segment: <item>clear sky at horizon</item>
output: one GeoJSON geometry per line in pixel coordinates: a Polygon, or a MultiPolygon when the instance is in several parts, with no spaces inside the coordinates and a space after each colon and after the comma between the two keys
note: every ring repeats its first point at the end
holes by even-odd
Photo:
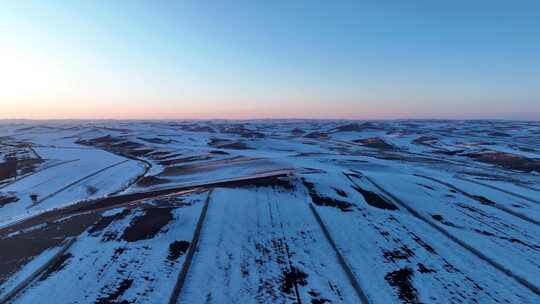
{"type": "Polygon", "coordinates": [[[0,10],[0,118],[348,118],[352,119],[417,118],[491,118],[540,120],[540,1],[516,0],[432,1],[422,0],[400,1],[140,1],[3,1],[0,10]]]}

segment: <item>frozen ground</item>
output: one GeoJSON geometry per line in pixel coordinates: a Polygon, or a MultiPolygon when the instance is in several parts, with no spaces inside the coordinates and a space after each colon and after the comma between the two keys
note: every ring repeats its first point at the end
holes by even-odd
{"type": "Polygon", "coordinates": [[[363,122],[337,121],[120,121],[112,122],[0,122],[0,303],[431,303],[540,303],[540,123],[492,121],[385,121],[363,122]]]}

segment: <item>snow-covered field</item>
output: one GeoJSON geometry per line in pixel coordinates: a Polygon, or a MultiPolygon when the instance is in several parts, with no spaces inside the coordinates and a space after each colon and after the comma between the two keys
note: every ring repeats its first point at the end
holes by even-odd
{"type": "Polygon", "coordinates": [[[167,121],[25,122],[0,124],[0,303],[450,303],[540,303],[540,123],[499,121],[281,121],[167,121]]]}

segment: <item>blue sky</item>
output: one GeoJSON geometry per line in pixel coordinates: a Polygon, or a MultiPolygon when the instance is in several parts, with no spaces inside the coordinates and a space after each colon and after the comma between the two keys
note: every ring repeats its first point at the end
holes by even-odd
{"type": "Polygon", "coordinates": [[[5,67],[0,70],[0,103],[4,110],[0,118],[267,118],[288,117],[381,119],[386,118],[481,118],[540,119],[540,1],[180,1],[82,1],[11,1],[2,3],[0,11],[0,66],[5,67]]]}

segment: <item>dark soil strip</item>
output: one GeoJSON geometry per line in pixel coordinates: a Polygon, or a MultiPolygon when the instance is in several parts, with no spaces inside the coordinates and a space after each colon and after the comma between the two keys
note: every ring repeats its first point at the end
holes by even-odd
{"type": "Polygon", "coordinates": [[[518,194],[514,192],[510,191],[494,186],[484,183],[475,180],[457,176],[457,178],[464,180],[469,182],[478,184],[492,189],[497,190],[510,195],[526,200],[531,203],[540,204],[540,201],[535,199],[518,194]]]}
{"type": "MultiPolygon", "coordinates": [[[[134,193],[109,197],[81,203],[62,209],[65,210],[64,215],[68,215],[83,212],[91,211],[102,208],[110,208],[114,206],[121,205],[135,201],[173,194],[180,192],[192,190],[203,187],[207,188],[212,187],[243,187],[247,185],[255,185],[259,183],[270,184],[274,182],[279,185],[287,185],[281,181],[275,181],[273,180],[288,176],[288,173],[276,173],[273,175],[239,178],[234,180],[214,182],[191,185],[144,192],[134,193]]],[[[0,237],[2,233],[0,228],[0,237]]]]}
{"type": "Polygon", "coordinates": [[[197,161],[202,161],[207,160],[212,158],[206,155],[195,155],[197,156],[192,156],[188,157],[171,159],[160,161],[159,164],[165,166],[169,166],[178,164],[183,163],[189,163],[197,161]]]}
{"type": "Polygon", "coordinates": [[[315,188],[315,184],[309,182],[302,178],[303,185],[308,189],[308,192],[312,200],[316,205],[323,206],[327,206],[337,208],[344,212],[348,212],[352,211],[352,204],[345,201],[332,198],[325,197],[319,194],[315,188]]]}
{"type": "Polygon", "coordinates": [[[230,186],[223,185],[222,187],[235,188],[244,188],[265,187],[270,187],[276,189],[276,190],[281,189],[288,191],[295,191],[295,186],[289,179],[278,177],[269,176],[271,177],[240,181],[230,184],[230,186]]]}
{"type": "Polygon", "coordinates": [[[382,139],[377,137],[372,137],[374,138],[369,138],[357,140],[354,140],[353,142],[362,144],[362,145],[367,147],[370,148],[384,150],[394,150],[397,148],[396,147],[388,143],[382,139]]]}
{"type": "Polygon", "coordinates": [[[0,208],[4,207],[5,205],[13,203],[19,201],[19,200],[16,196],[12,196],[8,195],[7,196],[0,194],[0,208]]]}
{"type": "Polygon", "coordinates": [[[488,264],[500,271],[537,295],[540,296],[540,288],[521,276],[514,273],[498,262],[488,257],[474,247],[459,239],[443,228],[433,222],[427,217],[421,214],[404,202],[387,191],[367,176],[363,176],[367,180],[382,192],[389,197],[398,205],[406,209],[409,213],[438,231],[444,235],[449,239],[488,264]]]}
{"type": "Polygon", "coordinates": [[[148,176],[144,176],[137,181],[136,184],[139,187],[148,187],[162,184],[166,184],[171,182],[171,180],[157,177],[155,176],[150,175],[148,176]]]}
{"type": "Polygon", "coordinates": [[[75,160],[70,160],[61,162],[48,166],[42,167],[28,174],[21,176],[17,176],[17,178],[13,181],[4,185],[0,186],[0,189],[4,188],[10,185],[23,179],[33,175],[42,171],[56,167],[62,165],[73,162],[79,161],[79,159],[73,159],[75,160]]]}
{"type": "Polygon", "coordinates": [[[109,294],[105,297],[101,297],[97,299],[95,303],[98,304],[103,304],[124,303],[128,303],[127,301],[117,302],[118,298],[122,296],[131,286],[133,282],[133,279],[123,279],[118,286],[115,291],[109,294]]]}
{"type": "Polygon", "coordinates": [[[540,161],[536,159],[509,153],[491,151],[487,153],[474,153],[464,154],[462,155],[473,159],[476,161],[490,164],[495,165],[511,170],[515,170],[529,173],[535,171],[540,173],[540,161]]]}
{"type": "Polygon", "coordinates": [[[244,150],[248,150],[253,148],[249,148],[244,142],[236,142],[232,143],[223,145],[217,146],[217,148],[225,149],[244,150]]]}
{"type": "Polygon", "coordinates": [[[518,185],[520,187],[528,189],[536,192],[540,192],[540,189],[538,188],[533,187],[523,183],[524,182],[518,182],[514,181],[514,183],[518,185]]]}
{"type": "Polygon", "coordinates": [[[54,210],[48,211],[15,223],[9,226],[0,228],[0,237],[4,236],[12,232],[19,230],[48,221],[51,221],[71,215],[111,208],[133,203],[138,201],[182,192],[195,190],[199,188],[220,187],[229,187],[242,186],[248,183],[257,183],[258,181],[289,176],[288,172],[277,171],[279,172],[270,172],[266,175],[259,175],[255,177],[245,177],[232,180],[197,184],[186,186],[176,187],[164,189],[113,196],[80,202],[66,207],[54,210]]]}
{"type": "Polygon", "coordinates": [[[65,244],[63,248],[48,261],[40,267],[29,276],[1,298],[0,299],[0,303],[7,303],[13,299],[18,294],[22,291],[33,282],[36,278],[40,277],[42,273],[46,272],[49,273],[49,268],[54,268],[54,266],[61,262],[66,252],[75,242],[77,238],[72,238],[65,244]]]}
{"type": "Polygon", "coordinates": [[[353,190],[354,189],[362,195],[364,199],[369,205],[380,209],[389,210],[398,210],[398,209],[395,205],[390,202],[389,202],[377,194],[373,192],[366,190],[365,190],[360,187],[356,185],[352,186],[353,190]]]}
{"type": "Polygon", "coordinates": [[[131,211],[128,209],[126,209],[119,213],[109,216],[104,216],[102,215],[100,219],[88,230],[88,234],[95,236],[96,236],[113,222],[121,219],[128,215],[131,211]]]}
{"type": "Polygon", "coordinates": [[[385,279],[393,287],[398,289],[398,295],[399,299],[406,303],[418,303],[417,291],[414,287],[411,282],[413,274],[413,270],[407,267],[394,271],[386,274],[385,279]]]}
{"type": "Polygon", "coordinates": [[[290,265],[290,271],[286,270],[283,273],[282,291],[290,295],[294,289],[298,304],[301,304],[301,300],[298,289],[298,285],[305,286],[307,285],[307,274],[302,271],[296,267],[290,265]]]}
{"type": "Polygon", "coordinates": [[[176,283],[172,293],[169,300],[169,304],[176,304],[184,285],[194,254],[197,249],[202,229],[206,216],[210,202],[212,190],[210,190],[206,199],[194,232],[193,238],[185,259],[180,272],[176,283]]]}
{"type": "Polygon", "coordinates": [[[172,264],[176,263],[176,260],[180,257],[185,254],[185,252],[189,249],[190,245],[191,244],[187,241],[173,241],[169,246],[169,252],[167,258],[168,261],[172,264]]]}
{"type": "Polygon", "coordinates": [[[74,256],[70,253],[65,253],[57,259],[57,261],[52,265],[40,276],[39,281],[44,281],[46,280],[56,273],[65,268],[69,259],[73,257],[74,256]]]}
{"type": "Polygon", "coordinates": [[[367,297],[363,291],[354,273],[347,262],[344,256],[342,255],[330,233],[323,221],[316,208],[313,204],[309,204],[310,208],[315,217],[317,222],[321,228],[327,240],[335,252],[339,263],[345,272],[350,282],[357,294],[362,304],[368,304],[369,302],[367,297]]]}
{"type": "Polygon", "coordinates": [[[0,162],[0,181],[17,177],[18,161],[19,160],[15,157],[5,157],[7,158],[3,161],[5,162],[0,162]]]}
{"type": "Polygon", "coordinates": [[[481,196],[472,195],[456,187],[451,184],[445,182],[434,178],[418,174],[414,174],[417,176],[436,182],[456,191],[463,195],[472,199],[479,202],[484,205],[490,206],[497,209],[519,218],[533,224],[540,226],[540,221],[531,218],[521,213],[515,211],[506,207],[481,196]]]}
{"type": "Polygon", "coordinates": [[[90,226],[99,219],[97,214],[84,214],[64,218],[54,221],[36,223],[28,227],[27,231],[20,231],[12,236],[0,238],[0,284],[7,280],[30,261],[48,249],[52,249],[58,247],[62,247],[66,238],[78,236],[90,226]]]}
{"type": "Polygon", "coordinates": [[[135,242],[140,240],[151,239],[155,237],[167,224],[173,220],[173,217],[171,213],[172,208],[149,208],[144,211],[144,215],[137,216],[124,231],[121,239],[130,242],[135,242]]]}

